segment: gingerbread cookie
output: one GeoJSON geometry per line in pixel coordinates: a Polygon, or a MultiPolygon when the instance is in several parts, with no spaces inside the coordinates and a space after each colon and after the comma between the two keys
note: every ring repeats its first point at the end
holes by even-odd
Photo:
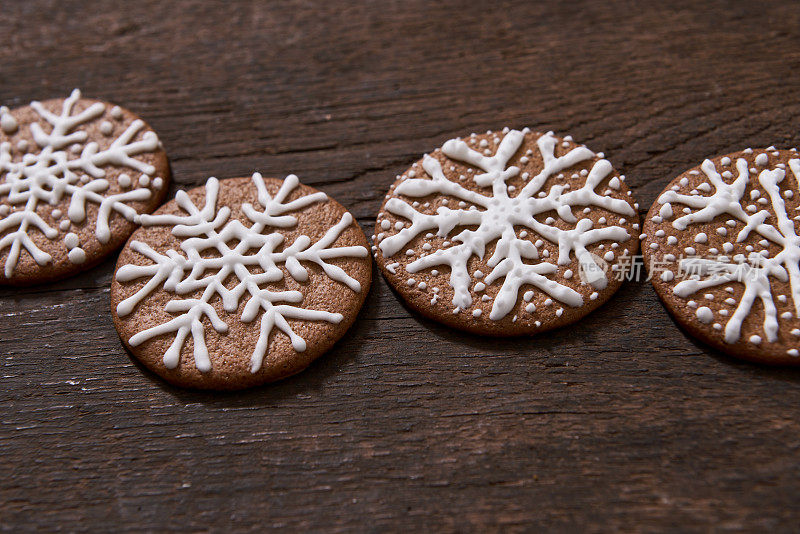
{"type": "Polygon", "coordinates": [[[638,215],[624,178],[604,158],[567,137],[507,129],[450,141],[411,166],[393,183],[377,217],[374,239],[376,259],[386,279],[414,310],[433,319],[462,330],[493,335],[533,334],[576,321],[601,305],[618,289],[638,247],[638,215]]]}
{"type": "Polygon", "coordinates": [[[772,364],[800,364],[800,239],[797,230],[800,219],[800,157],[795,150],[769,149],[749,150],[705,160],[701,165],[680,175],[671,182],[650,209],[645,223],[643,249],[655,289],[671,314],[694,336],[732,356],[772,364]]]}
{"type": "Polygon", "coordinates": [[[284,180],[264,179],[257,173],[251,177],[219,181],[211,177],[204,186],[179,194],[152,215],[141,216],[142,225],[121,252],[111,290],[113,321],[127,348],[146,366],[173,384],[206,389],[239,389],[287,377],[302,370],[346,333],[362,305],[371,283],[371,263],[364,234],[344,208],[321,192],[301,184],[293,174],[284,180]]]}
{"type": "Polygon", "coordinates": [[[12,110],[0,106],[0,263],[3,267],[0,282],[6,284],[37,283],[66,277],[92,266],[122,245],[134,230],[139,214],[152,212],[163,200],[168,187],[169,169],[167,158],[155,133],[131,112],[112,104],[82,98],[77,88],[68,98],[37,102],[12,110]]]}

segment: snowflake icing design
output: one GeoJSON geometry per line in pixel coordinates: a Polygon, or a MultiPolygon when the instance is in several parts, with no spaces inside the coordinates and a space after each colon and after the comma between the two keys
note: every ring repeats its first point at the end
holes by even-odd
{"type": "MultiPolygon", "coordinates": [[[[152,192],[146,187],[138,187],[121,193],[105,195],[110,185],[102,166],[111,165],[128,168],[147,176],[154,174],[156,168],[132,157],[139,154],[154,151],[160,143],[153,131],[145,131],[140,140],[134,140],[145,125],[143,121],[137,119],[105,149],[100,149],[97,142],[88,142],[88,133],[80,128],[103,115],[106,105],[96,102],[78,114],[72,114],[74,105],[81,97],[80,91],[76,89],[64,100],[60,114],[50,112],[39,102],[33,101],[30,106],[52,129],[47,134],[38,122],[31,123],[29,130],[39,152],[31,152],[27,142],[22,142],[18,148],[26,153],[16,162],[12,156],[12,145],[8,142],[0,143],[0,198],[5,197],[8,204],[0,205],[0,232],[8,232],[0,240],[0,251],[9,249],[4,268],[5,277],[12,277],[22,250],[26,250],[39,266],[52,262],[52,256],[38,247],[30,235],[31,230],[37,230],[51,240],[58,238],[59,230],[51,226],[37,214],[37,207],[44,203],[56,206],[67,195],[70,199],[67,218],[61,221],[60,229],[65,232],[71,224],[80,224],[85,220],[87,203],[98,204],[98,214],[94,233],[99,242],[106,243],[110,238],[109,219],[114,211],[131,221],[136,221],[139,213],[126,202],[148,200],[152,192]],[[12,211],[8,205],[22,205],[22,210],[12,211]]],[[[79,247],[77,235],[69,233],[64,237],[71,263],[81,263],[86,260],[85,252],[79,247]]],[[[8,135],[18,130],[18,124],[7,108],[3,107],[0,111],[0,128],[8,135]]],[[[116,108],[111,112],[121,118],[121,112],[116,108]]],[[[152,183],[155,187],[161,180],[157,177],[152,183]]]]}
{"type": "MultiPolygon", "coordinates": [[[[780,184],[786,176],[784,168],[762,169],[756,178],[767,195],[776,221],[774,225],[766,222],[774,216],[766,209],[757,210],[754,203],[747,211],[742,204],[750,178],[747,160],[738,157],[735,165],[738,176],[728,184],[719,173],[713,162],[707,159],[702,163],[701,169],[709,181],[696,188],[712,194],[703,195],[696,191],[689,195],[670,190],[663,193],[657,201],[662,205],[654,223],[674,216],[672,204],[681,204],[687,207],[685,214],[673,220],[672,225],[675,229],[683,231],[693,224],[711,222],[719,215],[726,215],[745,224],[736,236],[736,242],[742,243],[754,232],[780,248],[780,252],[771,257],[766,249],[760,253],[740,254],[710,258],[691,257],[682,259],[679,264],[680,270],[690,275],[690,279],[677,282],[672,291],[681,298],[687,298],[701,290],[733,282],[742,283],[744,290],[742,296],[724,328],[724,338],[727,343],[735,343],[740,339],[742,326],[757,298],[762,303],[764,314],[763,332],[768,342],[778,341],[779,321],[771,284],[772,278],[789,283],[795,314],[786,311],[785,318],[800,317],[800,240],[781,194],[780,184]]],[[[713,311],[704,306],[695,311],[698,319],[705,324],[713,321],[713,311]]],[[[791,159],[788,166],[796,179],[800,180],[800,159],[791,159]]],[[[760,154],[755,161],[762,166],[766,164],[766,154],[760,154]]],[[[762,337],[754,334],[748,341],[760,345],[762,337]]],[[[732,252],[732,243],[724,243],[725,252],[732,252]]],[[[799,356],[797,349],[788,349],[791,356],[799,356]]],[[[793,330],[793,334],[800,336],[800,330],[793,330]]],[[[733,177],[727,170],[725,175],[733,177]]]]}
{"type": "Polygon", "coordinates": [[[288,175],[275,195],[271,198],[261,175],[255,172],[251,179],[257,190],[261,210],[250,204],[242,204],[242,211],[252,224],[247,226],[235,219],[229,220],[231,209],[227,206],[216,208],[220,181],[211,177],[205,185],[206,199],[204,208],[196,207],[183,190],[176,195],[176,203],[188,215],[142,215],[142,226],[172,226],[172,234],[182,239],[181,251],[169,250],[162,254],[141,241],[131,241],[131,249],[151,260],[149,265],[124,265],[116,272],[116,279],[122,283],[148,277],[147,284],[117,305],[117,313],[121,318],[132,313],[137,304],[160,286],[179,297],[202,291],[198,298],[175,298],[166,304],[165,311],[178,315],[169,321],[137,333],[129,339],[130,345],[137,346],[150,339],[164,334],[175,333],[175,339],[164,355],[163,362],[168,369],[177,367],[187,336],[192,335],[194,363],[202,373],[211,370],[210,356],[204,340],[203,318],[207,317],[214,331],[225,334],[229,327],[219,316],[210,302],[216,295],[220,298],[224,311],[234,313],[243,298],[247,300],[239,319],[245,323],[252,322],[262,310],[260,334],[251,358],[251,372],[255,373],[261,368],[268,346],[270,334],[275,326],[290,338],[294,351],[303,352],[307,343],[291,329],[287,319],[340,323],[343,319],[342,314],[299,307],[304,297],[300,291],[275,291],[261,287],[285,279],[280,263],[297,282],[306,282],[310,276],[300,262],[310,262],[321,267],[326,276],[356,292],[361,290],[360,283],[339,267],[326,261],[333,258],[364,258],[369,254],[364,246],[331,247],[343,231],[352,224],[353,218],[348,212],[314,244],[308,236],[301,235],[290,245],[278,250],[285,237],[278,231],[264,232],[269,228],[291,228],[297,225],[297,218],[291,214],[328,198],[325,193],[317,192],[286,202],[287,197],[300,185],[296,175],[288,175]],[[239,281],[231,290],[223,284],[231,275],[239,281]],[[219,257],[202,258],[203,251],[218,251],[219,257]],[[232,240],[238,243],[232,247],[227,246],[232,240]],[[264,272],[252,273],[254,267],[264,272]]]}
{"type": "Polygon", "coordinates": [[[430,178],[407,178],[396,186],[394,194],[417,199],[435,193],[456,198],[472,206],[467,209],[451,209],[441,205],[434,214],[421,213],[401,198],[391,197],[384,208],[389,212],[406,219],[412,223],[395,234],[382,239],[378,246],[385,257],[392,257],[423,232],[436,229],[438,237],[447,237],[457,226],[476,225],[476,230],[465,229],[448,239],[456,244],[419,258],[408,265],[406,270],[411,273],[442,265],[449,266],[451,271],[449,282],[454,291],[453,304],[460,311],[473,304],[469,289],[472,281],[467,265],[472,256],[482,258],[487,246],[496,240],[495,252],[487,262],[492,271],[483,279],[486,285],[505,278],[492,306],[490,320],[501,320],[516,306],[520,288],[526,284],[534,286],[562,303],[576,308],[584,304],[582,295],[570,287],[546,277],[557,272],[558,266],[548,261],[529,263],[525,260],[540,260],[538,249],[532,241],[518,237],[514,226],[523,226],[558,246],[557,265],[569,264],[571,252],[577,257],[584,279],[598,290],[605,288],[609,280],[586,246],[606,240],[621,242],[631,238],[626,229],[620,226],[594,227],[592,219],[575,217],[571,209],[575,206],[596,206],[625,216],[635,216],[635,211],[627,201],[599,194],[594,190],[614,170],[606,159],[598,159],[589,171],[581,188],[571,191],[564,185],[554,185],[545,193],[541,190],[549,177],[596,156],[589,148],[579,146],[560,156],[555,156],[557,140],[551,131],[536,140],[545,166],[538,175],[531,177],[518,194],[512,196],[506,181],[520,173],[519,167],[507,165],[524,141],[528,129],[507,131],[493,156],[483,155],[459,139],[448,140],[441,148],[447,158],[469,164],[483,172],[474,174],[474,181],[481,187],[491,187],[491,196],[467,189],[446,177],[438,160],[428,155],[424,156],[422,166],[430,178]],[[553,211],[565,222],[574,224],[574,228],[566,230],[536,219],[537,214],[553,211]]]}

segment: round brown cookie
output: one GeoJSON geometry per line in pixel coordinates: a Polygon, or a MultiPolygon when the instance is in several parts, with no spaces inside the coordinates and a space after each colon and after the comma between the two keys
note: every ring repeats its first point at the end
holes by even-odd
{"type": "Polygon", "coordinates": [[[109,103],[82,98],[77,88],[68,98],[37,102],[12,110],[0,106],[0,267],[0,284],[24,284],[44,282],[66,277],[93,266],[122,245],[135,229],[138,214],[151,212],[162,203],[168,189],[169,169],[167,157],[155,133],[133,113],[109,103]]]}
{"type": "Polygon", "coordinates": [[[605,159],[567,137],[507,129],[450,141],[412,165],[391,187],[377,217],[374,239],[376,260],[387,280],[412,308],[428,317],[456,328],[489,335],[513,335],[537,333],[576,321],[602,304],[618,289],[638,247],[638,214],[624,180],[605,159]]]}
{"type": "Polygon", "coordinates": [[[301,371],[340,339],[356,318],[371,284],[371,263],[364,234],[344,207],[320,192],[301,184],[293,174],[284,180],[264,179],[257,173],[251,178],[209,179],[205,186],[183,192],[151,215],[142,216],[142,224],[121,252],[111,290],[112,317],[126,347],[146,366],[170,382],[179,386],[223,390],[240,389],[280,379],[301,371]]]}
{"type": "Polygon", "coordinates": [[[657,293],[676,320],[694,336],[736,357],[771,364],[800,364],[800,238],[797,233],[800,210],[798,183],[800,176],[800,157],[795,150],[778,150],[770,148],[757,150],[751,149],[706,160],[699,166],[681,174],[671,182],[650,209],[644,227],[643,252],[657,293]]]}

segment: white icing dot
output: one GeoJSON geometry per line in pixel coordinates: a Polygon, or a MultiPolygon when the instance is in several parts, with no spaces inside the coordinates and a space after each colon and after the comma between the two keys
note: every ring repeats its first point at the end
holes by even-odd
{"type": "Polygon", "coordinates": [[[694,241],[698,243],[705,243],[709,240],[706,234],[702,232],[699,232],[695,237],[694,241]]]}
{"type": "Polygon", "coordinates": [[[598,298],[599,294],[597,292],[593,292],[590,296],[590,300],[596,300],[598,298]]]}
{"type": "Polygon", "coordinates": [[[407,280],[407,285],[410,287],[415,285],[416,284],[416,280],[413,278],[411,278],[407,280]]]}
{"type": "Polygon", "coordinates": [[[120,174],[117,180],[120,187],[125,188],[129,188],[131,185],[131,178],[128,174],[122,173],[124,174],[120,174]]]}
{"type": "Polygon", "coordinates": [[[142,175],[139,179],[138,183],[140,187],[145,187],[149,186],[150,180],[149,176],[146,175],[142,175]]]}
{"type": "Polygon", "coordinates": [[[3,105],[0,109],[0,128],[5,134],[10,134],[16,131],[18,127],[18,124],[16,120],[10,112],[9,108],[3,105]]]}
{"type": "Polygon", "coordinates": [[[663,271],[660,277],[662,281],[667,282],[671,282],[674,278],[674,273],[671,271],[663,271]]]}
{"type": "Polygon", "coordinates": [[[69,219],[64,218],[59,224],[59,228],[63,231],[65,231],[70,228],[70,223],[69,219]]]}
{"type": "Polygon", "coordinates": [[[523,300],[526,302],[530,302],[533,298],[534,296],[534,292],[529,290],[530,291],[526,291],[523,296],[523,300]]]}
{"type": "Polygon", "coordinates": [[[574,273],[573,272],[571,269],[566,269],[563,275],[565,279],[571,279],[574,273]]]}
{"type": "Polygon", "coordinates": [[[72,263],[77,264],[83,264],[86,260],[86,254],[84,250],[80,248],[74,248],[68,252],[68,258],[72,263]]]}
{"type": "Polygon", "coordinates": [[[536,306],[532,303],[530,303],[525,306],[525,311],[529,312],[527,313],[532,313],[536,310],[536,306]]]}
{"type": "Polygon", "coordinates": [[[482,314],[482,310],[480,309],[475,309],[474,311],[473,309],[472,315],[476,318],[480,317],[482,314]]]}
{"type": "Polygon", "coordinates": [[[797,357],[800,356],[800,352],[796,349],[789,349],[788,351],[787,349],[787,354],[793,357],[797,357]]]}
{"type": "Polygon", "coordinates": [[[433,276],[437,276],[439,275],[439,271],[435,269],[431,271],[431,275],[433,276]]]}
{"type": "Polygon", "coordinates": [[[427,285],[425,282],[421,282],[418,284],[418,288],[423,291],[427,289],[427,285]]]}
{"type": "Polygon", "coordinates": [[[756,335],[752,335],[749,339],[749,342],[756,345],[760,344],[762,340],[760,336],[756,335]]]}
{"type": "Polygon", "coordinates": [[[557,317],[561,317],[563,314],[563,308],[558,308],[556,311],[556,315],[557,317]]]}
{"type": "Polygon", "coordinates": [[[391,224],[388,220],[384,219],[385,220],[381,221],[380,225],[383,230],[387,230],[390,228],[391,224]]]}
{"type": "Polygon", "coordinates": [[[710,323],[713,319],[713,313],[711,309],[707,307],[703,306],[704,307],[699,307],[696,311],[696,315],[699,321],[706,324],[710,323]]]}
{"type": "Polygon", "coordinates": [[[769,161],[767,154],[763,153],[762,153],[757,156],[756,155],[755,161],[756,165],[763,167],[767,165],[769,161]]]}
{"type": "Polygon", "coordinates": [[[123,113],[120,107],[118,106],[114,106],[110,111],[112,117],[116,120],[121,120],[123,117],[123,113]]]}
{"type": "Polygon", "coordinates": [[[107,121],[103,121],[100,125],[100,130],[102,134],[108,136],[112,134],[114,129],[113,125],[109,122],[107,121]]]}
{"type": "Polygon", "coordinates": [[[152,184],[155,189],[160,189],[163,185],[163,179],[159,177],[155,177],[152,183],[152,184]]]}
{"type": "Polygon", "coordinates": [[[484,283],[480,282],[479,282],[475,284],[474,289],[476,292],[480,292],[484,290],[486,286],[485,285],[484,283]]]}
{"type": "Polygon", "coordinates": [[[79,246],[79,237],[75,233],[69,232],[64,238],[64,243],[68,249],[73,249],[79,246]]]}

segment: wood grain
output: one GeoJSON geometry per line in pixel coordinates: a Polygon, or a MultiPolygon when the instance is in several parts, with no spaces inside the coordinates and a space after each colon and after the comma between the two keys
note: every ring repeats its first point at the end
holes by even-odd
{"type": "MultiPolygon", "coordinates": [[[[527,339],[493,340],[452,331],[408,313],[379,275],[355,328],[331,352],[305,372],[282,383],[237,394],[217,395],[173,389],[136,366],[122,348],[107,311],[113,259],[82,275],[53,285],[0,291],[0,524],[3,530],[238,531],[270,527],[304,531],[610,531],[793,531],[800,520],[800,370],[768,368],[737,362],[687,338],[672,322],[647,282],[627,284],[613,300],[575,327],[527,339]]],[[[11,106],[66,94],[74,87],[137,111],[157,130],[169,153],[178,187],[198,185],[208,176],[284,175],[291,171],[340,200],[368,230],[388,185],[406,165],[452,136],[510,125],[568,133],[605,153],[625,173],[644,212],[670,178],[709,155],[755,146],[800,144],[800,11],[789,1],[629,2],[348,2],[28,1],[3,3],[0,19],[0,102],[11,106]]]]}

